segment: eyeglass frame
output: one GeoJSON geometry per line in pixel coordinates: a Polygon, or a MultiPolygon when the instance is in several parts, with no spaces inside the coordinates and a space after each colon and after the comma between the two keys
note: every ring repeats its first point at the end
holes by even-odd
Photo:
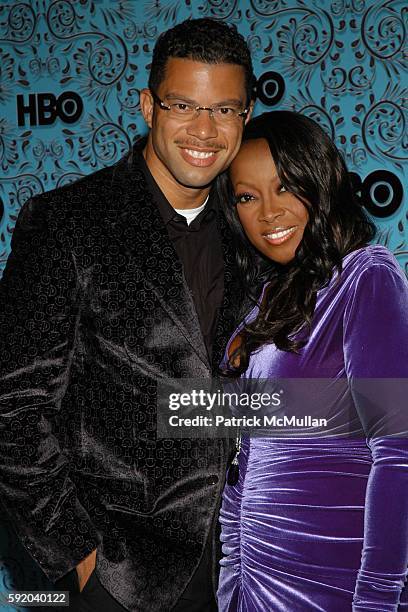
{"type": "MultiPolygon", "coordinates": [[[[172,106],[166,105],[152,89],[149,89],[150,92],[155,103],[159,105],[162,110],[170,111],[172,106]]],[[[192,108],[196,114],[200,111],[205,110],[209,111],[210,117],[214,118],[214,113],[215,109],[211,107],[197,106],[192,108]]],[[[236,113],[236,118],[246,118],[250,110],[250,106],[241,111],[236,113]]],[[[192,120],[194,116],[189,119],[192,120]]]]}

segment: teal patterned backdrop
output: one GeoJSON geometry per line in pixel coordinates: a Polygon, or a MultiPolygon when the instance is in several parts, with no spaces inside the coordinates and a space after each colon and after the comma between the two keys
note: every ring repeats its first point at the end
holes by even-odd
{"type": "MultiPolygon", "coordinates": [[[[0,270],[4,267],[9,252],[11,235],[20,208],[30,196],[68,183],[118,160],[145,129],[139,107],[139,90],[146,85],[152,49],[158,33],[187,18],[208,16],[234,23],[247,39],[253,54],[255,71],[259,79],[256,113],[277,108],[297,110],[314,118],[327,130],[343,153],[352,173],[356,192],[379,226],[378,241],[390,247],[408,274],[407,209],[403,199],[407,156],[407,46],[408,7],[405,0],[145,0],[32,0],[0,1],[0,270]]],[[[44,588],[48,585],[16,542],[5,518],[0,533],[0,592],[20,588],[44,588]]]]}

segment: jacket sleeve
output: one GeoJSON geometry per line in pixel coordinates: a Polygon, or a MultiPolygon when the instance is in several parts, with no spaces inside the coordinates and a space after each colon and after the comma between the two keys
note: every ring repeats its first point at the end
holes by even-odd
{"type": "Polygon", "coordinates": [[[397,612],[401,593],[407,575],[408,555],[408,426],[407,382],[408,376],[408,283],[399,269],[386,263],[374,263],[362,271],[345,314],[344,327],[344,346],[346,370],[360,418],[367,434],[367,442],[371,451],[372,463],[367,485],[365,504],[363,552],[353,600],[353,612],[368,611],[397,612]]]}
{"type": "Polygon", "coordinates": [[[77,497],[75,487],[70,478],[69,461],[59,444],[57,421],[62,399],[69,381],[71,363],[74,354],[80,315],[80,292],[72,253],[65,247],[57,217],[47,216],[47,199],[43,196],[27,203],[20,213],[13,236],[11,253],[0,286],[0,491],[1,499],[18,535],[29,552],[51,581],[56,581],[76,565],[98,545],[99,537],[87,513],[77,497]]]}

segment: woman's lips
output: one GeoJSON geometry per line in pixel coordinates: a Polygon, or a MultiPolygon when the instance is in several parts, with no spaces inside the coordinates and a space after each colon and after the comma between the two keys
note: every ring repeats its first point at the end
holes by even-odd
{"type": "Polygon", "coordinates": [[[209,150],[203,150],[184,148],[180,148],[181,154],[184,160],[188,163],[193,166],[200,167],[207,167],[212,165],[216,161],[219,151],[209,150]]]}
{"type": "Polygon", "coordinates": [[[278,228],[274,229],[267,233],[263,233],[262,235],[265,240],[271,244],[275,245],[279,245],[289,240],[297,229],[297,226],[293,226],[288,228],[278,228]]]}

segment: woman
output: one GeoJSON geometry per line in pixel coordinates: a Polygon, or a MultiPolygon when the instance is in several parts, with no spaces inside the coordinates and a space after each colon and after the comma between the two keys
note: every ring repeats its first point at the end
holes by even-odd
{"type": "Polygon", "coordinates": [[[408,559],[408,445],[406,437],[381,437],[381,432],[400,434],[406,430],[406,423],[390,424],[387,416],[392,407],[385,379],[408,378],[408,282],[391,253],[382,246],[367,246],[375,231],[353,198],[346,168],[335,146],[315,122],[299,114],[281,111],[262,115],[248,123],[243,144],[222,190],[225,212],[236,237],[239,264],[249,291],[257,292],[264,287],[257,304],[232,337],[222,366],[226,375],[257,379],[321,378],[346,382],[347,394],[338,399],[350,401],[350,420],[355,416],[372,433],[367,437],[243,437],[237,460],[240,475],[225,486],[221,516],[223,551],[218,599],[220,611],[304,612],[393,611],[408,609],[407,586],[404,590],[408,559]],[[357,398],[353,383],[373,378],[375,413],[369,403],[357,398]],[[386,399],[376,402],[377,392],[386,399]]]}

